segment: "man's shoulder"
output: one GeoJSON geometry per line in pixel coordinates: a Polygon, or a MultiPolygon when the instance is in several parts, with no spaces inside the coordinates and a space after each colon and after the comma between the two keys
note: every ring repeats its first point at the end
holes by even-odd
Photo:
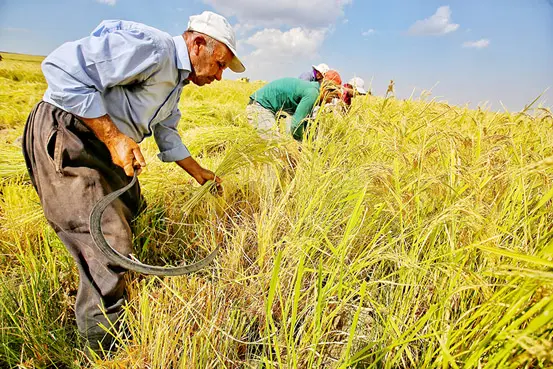
{"type": "Polygon", "coordinates": [[[320,86],[319,82],[313,81],[302,81],[302,87],[306,90],[312,92],[318,93],[320,88],[320,86]]]}
{"type": "Polygon", "coordinates": [[[285,77],[276,80],[271,83],[278,84],[292,86],[297,86],[307,88],[312,82],[300,79],[300,78],[289,77],[285,77]]]}
{"type": "Polygon", "coordinates": [[[104,20],[92,31],[91,36],[99,37],[113,32],[120,31],[132,33],[137,35],[137,37],[146,37],[150,38],[160,45],[165,46],[172,43],[172,36],[169,34],[156,28],[138,22],[123,20],[104,20]]]}

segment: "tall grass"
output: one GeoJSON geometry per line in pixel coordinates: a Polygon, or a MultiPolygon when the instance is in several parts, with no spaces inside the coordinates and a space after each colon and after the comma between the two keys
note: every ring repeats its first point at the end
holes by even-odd
{"type": "Polygon", "coordinates": [[[0,131],[4,134],[8,134],[15,130],[16,131],[21,130],[29,112],[29,108],[42,98],[45,88],[45,80],[40,68],[40,62],[44,58],[17,54],[12,54],[2,53],[3,59],[0,63],[0,131]]]}
{"type": "MultiPolygon", "coordinates": [[[[161,263],[192,262],[220,243],[223,248],[214,266],[193,275],[173,279],[128,275],[129,303],[124,311],[130,334],[120,339],[121,348],[110,360],[90,362],[79,352],[72,309],[77,285],[76,271],[67,252],[43,219],[37,197],[25,176],[22,157],[16,155],[14,141],[39,94],[24,102],[13,117],[5,107],[0,115],[14,131],[2,141],[1,150],[11,154],[1,161],[0,250],[2,260],[0,320],[0,366],[28,368],[64,367],[137,368],[531,368],[553,366],[553,210],[553,141],[551,116],[547,107],[518,113],[497,113],[456,107],[433,101],[358,96],[348,115],[324,114],[310,127],[308,139],[302,145],[287,137],[272,141],[261,140],[245,120],[244,109],[249,94],[259,87],[256,83],[224,82],[201,88],[186,86],[181,101],[181,135],[197,159],[224,178],[224,194],[219,197],[199,186],[175,165],[158,162],[153,140],[141,144],[149,166],[140,178],[149,208],[135,221],[137,254],[144,260],[161,263]]],[[[14,68],[6,59],[0,64],[0,94],[8,94],[3,83],[14,83],[18,90],[43,91],[45,83],[8,80],[1,68],[14,68]]]]}

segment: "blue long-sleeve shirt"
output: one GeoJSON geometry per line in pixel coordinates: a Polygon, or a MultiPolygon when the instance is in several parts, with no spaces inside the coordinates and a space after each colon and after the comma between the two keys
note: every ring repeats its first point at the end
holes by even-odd
{"type": "Polygon", "coordinates": [[[50,54],[42,63],[42,69],[48,84],[43,100],[73,114],[86,118],[95,118],[108,114],[121,132],[138,142],[153,134],[160,151],[158,157],[165,162],[178,161],[191,155],[182,141],[176,128],[181,116],[178,105],[182,89],[186,84],[191,68],[187,47],[182,36],[171,37],[169,34],[143,24],[127,21],[109,20],[101,23],[88,37],[64,44],[50,54]]]}

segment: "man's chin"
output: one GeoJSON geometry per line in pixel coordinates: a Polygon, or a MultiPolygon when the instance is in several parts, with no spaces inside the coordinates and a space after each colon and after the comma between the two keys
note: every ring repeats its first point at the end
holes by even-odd
{"type": "Polygon", "coordinates": [[[198,86],[203,86],[207,84],[209,84],[214,81],[210,79],[191,79],[191,82],[198,86]]]}

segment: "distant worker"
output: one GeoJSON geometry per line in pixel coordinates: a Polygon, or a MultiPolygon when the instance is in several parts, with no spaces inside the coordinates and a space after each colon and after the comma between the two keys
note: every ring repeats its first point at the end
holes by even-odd
{"type": "Polygon", "coordinates": [[[363,79],[358,77],[354,77],[348,82],[353,88],[356,94],[362,95],[366,95],[367,94],[367,90],[365,88],[365,83],[363,79]]]}
{"type": "Polygon", "coordinates": [[[291,134],[296,140],[301,141],[304,137],[304,133],[307,127],[307,118],[312,112],[316,104],[327,103],[340,96],[340,88],[341,80],[339,74],[335,71],[329,71],[321,84],[317,82],[310,82],[294,78],[284,78],[276,80],[266,85],[252,94],[246,109],[248,120],[259,132],[262,138],[278,137],[276,119],[281,111],[292,115],[291,119],[287,120],[286,133],[291,134]]]}
{"type": "Polygon", "coordinates": [[[367,92],[364,86],[364,80],[358,77],[354,77],[347,83],[343,85],[343,92],[341,98],[341,100],[348,108],[351,104],[353,96],[362,95],[366,95],[367,92]]]}
{"type": "Polygon", "coordinates": [[[321,82],[326,73],[330,70],[330,69],[327,64],[322,63],[318,65],[313,65],[311,71],[302,73],[298,78],[306,81],[315,82],[313,81],[321,82]]]}

